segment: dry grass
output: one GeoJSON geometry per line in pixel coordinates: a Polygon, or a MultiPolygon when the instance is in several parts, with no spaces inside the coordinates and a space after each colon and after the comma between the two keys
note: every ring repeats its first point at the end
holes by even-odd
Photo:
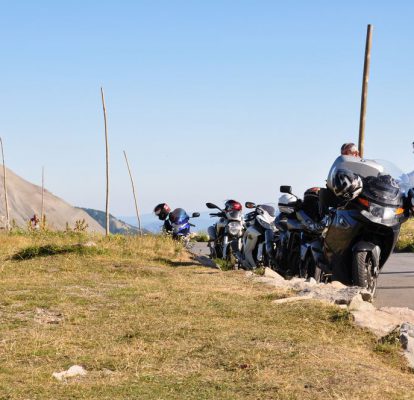
{"type": "Polygon", "coordinates": [[[0,399],[350,399],[365,398],[388,399],[411,398],[414,391],[414,377],[407,369],[396,347],[391,344],[378,344],[371,335],[352,326],[347,313],[334,307],[325,307],[313,302],[276,306],[270,302],[280,296],[279,292],[247,279],[242,272],[224,272],[195,265],[179,245],[167,239],[152,237],[134,238],[116,237],[94,239],[98,247],[83,253],[76,244],[91,238],[73,235],[34,235],[30,236],[1,236],[0,303],[0,399]],[[74,364],[82,364],[88,372],[87,376],[61,383],[52,378],[52,372],[63,370],[74,364]],[[70,251],[36,252],[36,248],[70,249],[70,251]],[[25,260],[14,256],[25,250],[32,255],[25,260]]]}

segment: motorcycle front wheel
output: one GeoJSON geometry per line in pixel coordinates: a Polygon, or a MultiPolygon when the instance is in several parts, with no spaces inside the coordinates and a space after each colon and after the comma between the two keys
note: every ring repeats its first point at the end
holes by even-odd
{"type": "Polygon", "coordinates": [[[234,270],[240,269],[239,268],[238,261],[233,252],[233,248],[232,250],[231,246],[228,246],[226,254],[226,261],[230,267],[234,270]]]}
{"type": "Polygon", "coordinates": [[[362,287],[374,294],[376,289],[377,283],[377,277],[374,273],[374,262],[372,254],[369,252],[356,252],[353,254],[352,275],[353,284],[357,286],[362,287]]]}

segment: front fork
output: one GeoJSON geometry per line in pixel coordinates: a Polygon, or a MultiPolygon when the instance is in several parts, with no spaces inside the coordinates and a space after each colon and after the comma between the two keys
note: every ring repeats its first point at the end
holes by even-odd
{"type": "Polygon", "coordinates": [[[229,248],[230,247],[234,256],[235,256],[239,263],[242,259],[241,249],[242,239],[241,237],[237,238],[232,238],[229,240],[228,234],[223,237],[223,259],[226,259],[229,248]]]}

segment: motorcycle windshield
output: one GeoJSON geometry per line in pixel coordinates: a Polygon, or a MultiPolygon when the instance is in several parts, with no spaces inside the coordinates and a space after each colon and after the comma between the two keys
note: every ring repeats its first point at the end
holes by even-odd
{"type": "Polygon", "coordinates": [[[276,211],[274,206],[270,204],[266,204],[258,206],[259,209],[261,209],[267,213],[272,217],[275,218],[276,216],[276,211]]]}
{"type": "Polygon", "coordinates": [[[226,218],[229,220],[235,220],[240,221],[242,218],[242,212],[240,211],[227,211],[226,214],[226,218]]]}
{"type": "Polygon", "coordinates": [[[374,160],[380,164],[384,167],[384,173],[382,174],[387,174],[391,176],[398,184],[402,191],[405,193],[413,186],[414,182],[411,182],[410,176],[402,171],[400,168],[391,162],[386,160],[374,160]]]}
{"type": "Polygon", "coordinates": [[[179,225],[186,223],[187,221],[188,223],[189,217],[185,210],[181,208],[177,208],[171,212],[169,218],[172,223],[179,225]]]}

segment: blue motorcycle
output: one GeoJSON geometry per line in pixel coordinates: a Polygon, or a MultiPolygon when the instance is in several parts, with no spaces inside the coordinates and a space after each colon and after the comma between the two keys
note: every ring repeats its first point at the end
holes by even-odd
{"type": "Polygon", "coordinates": [[[189,241],[190,228],[195,226],[188,221],[192,218],[200,217],[200,213],[192,213],[191,217],[187,214],[185,210],[181,208],[177,208],[169,213],[168,219],[171,225],[171,232],[173,239],[178,240],[182,240],[185,242],[189,241]]]}

